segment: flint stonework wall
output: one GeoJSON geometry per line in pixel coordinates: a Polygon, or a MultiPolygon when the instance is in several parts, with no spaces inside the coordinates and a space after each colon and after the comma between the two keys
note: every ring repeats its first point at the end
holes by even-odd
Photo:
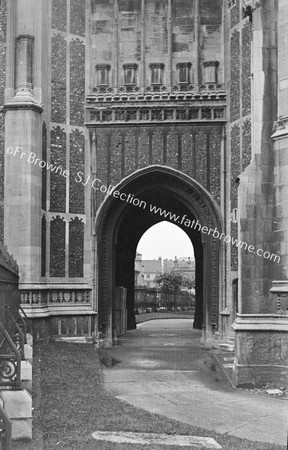
{"type": "MultiPolygon", "coordinates": [[[[248,17],[244,18],[242,8],[242,0],[237,0],[231,3],[231,7],[227,9],[230,16],[230,25],[229,29],[230,39],[230,86],[228,97],[230,100],[230,118],[228,127],[228,150],[230,154],[231,179],[230,186],[230,212],[234,217],[233,210],[238,208],[237,195],[237,185],[235,181],[240,174],[248,165],[251,159],[251,142],[252,138],[251,133],[251,53],[252,25],[248,17]]],[[[231,271],[238,271],[238,248],[231,245],[231,271]]],[[[238,238],[238,223],[231,221],[230,228],[232,237],[238,238]]]]}
{"type": "MultiPolygon", "coordinates": [[[[193,127],[182,125],[174,126],[156,127],[142,127],[132,126],[128,128],[114,127],[105,128],[96,130],[97,166],[97,176],[101,181],[97,182],[98,189],[103,184],[107,186],[119,183],[123,177],[127,176],[136,170],[154,164],[166,165],[181,171],[201,183],[211,194],[216,202],[220,205],[221,201],[221,150],[222,126],[211,126],[193,127]]],[[[96,195],[98,208],[106,195],[97,190],[96,195]]]]}
{"type": "MultiPolygon", "coordinates": [[[[48,172],[47,197],[49,208],[44,210],[48,220],[47,235],[49,260],[44,271],[48,277],[79,278],[84,276],[85,193],[83,186],[75,182],[76,175],[78,171],[85,173],[85,139],[84,116],[85,88],[85,57],[86,35],[85,24],[86,8],[85,3],[73,0],[52,0],[51,45],[51,120],[48,135],[48,158],[51,163],[69,171],[69,176],[48,172]]],[[[42,253],[46,253],[45,240],[43,239],[42,253]]]]}

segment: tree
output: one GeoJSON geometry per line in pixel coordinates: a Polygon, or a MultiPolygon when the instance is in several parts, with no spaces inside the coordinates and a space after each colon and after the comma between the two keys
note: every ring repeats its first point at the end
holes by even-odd
{"type": "MultiPolygon", "coordinates": [[[[181,291],[181,289],[183,286],[183,278],[181,274],[164,272],[165,273],[159,273],[155,278],[155,282],[160,285],[159,286],[161,293],[163,293],[166,297],[166,301],[168,296],[169,295],[173,294],[174,306],[175,309],[175,297],[177,293],[181,291]]],[[[169,305],[170,309],[173,305],[171,304],[169,305]]]]}
{"type": "Polygon", "coordinates": [[[195,280],[193,280],[193,281],[186,277],[183,277],[183,287],[186,287],[188,290],[195,289],[195,280]]]}

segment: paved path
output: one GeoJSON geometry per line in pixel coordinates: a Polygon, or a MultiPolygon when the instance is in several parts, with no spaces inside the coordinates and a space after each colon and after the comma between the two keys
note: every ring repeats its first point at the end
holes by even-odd
{"type": "Polygon", "coordinates": [[[287,436],[288,402],[284,400],[266,397],[243,391],[236,391],[231,388],[216,367],[209,351],[200,346],[200,332],[192,328],[192,320],[188,319],[178,320],[155,320],[138,325],[136,330],[131,330],[120,340],[120,344],[107,353],[113,357],[104,361],[103,377],[106,390],[119,398],[145,410],[157,413],[188,424],[256,441],[286,445],[287,436]]]}

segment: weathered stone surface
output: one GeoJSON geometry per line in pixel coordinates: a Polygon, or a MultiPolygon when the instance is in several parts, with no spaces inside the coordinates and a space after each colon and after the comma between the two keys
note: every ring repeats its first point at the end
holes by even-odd
{"type": "Polygon", "coordinates": [[[235,354],[234,377],[236,385],[250,384],[260,386],[267,384],[282,386],[288,386],[288,336],[287,332],[288,316],[266,315],[239,315],[233,326],[236,334],[235,347],[235,354]]]}
{"type": "Polygon", "coordinates": [[[92,437],[96,440],[112,442],[116,443],[120,443],[149,445],[164,445],[194,448],[213,449],[221,449],[222,447],[212,438],[198,437],[194,436],[176,435],[170,435],[150,433],[117,432],[109,432],[97,431],[92,433],[92,437]]]}

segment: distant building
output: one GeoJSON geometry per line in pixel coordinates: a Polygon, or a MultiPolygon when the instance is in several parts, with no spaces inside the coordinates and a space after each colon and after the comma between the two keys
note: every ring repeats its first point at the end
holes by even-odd
{"type": "Polygon", "coordinates": [[[135,283],[134,281],[135,287],[140,287],[145,286],[143,269],[142,260],[142,254],[141,254],[137,252],[136,254],[135,263],[135,283]]]}
{"type": "Polygon", "coordinates": [[[172,268],[170,273],[178,273],[180,274],[191,281],[195,281],[195,260],[190,257],[178,257],[180,258],[175,257],[174,263],[174,267],[172,268]]]}
{"type": "Polygon", "coordinates": [[[157,274],[162,272],[163,270],[162,258],[160,256],[157,261],[156,259],[153,260],[142,260],[142,265],[144,277],[144,284],[149,288],[153,288],[157,287],[157,285],[154,281],[157,274]]]}
{"type": "Polygon", "coordinates": [[[164,272],[170,273],[172,268],[174,267],[174,260],[172,259],[165,258],[163,261],[163,268],[164,272]]]}

